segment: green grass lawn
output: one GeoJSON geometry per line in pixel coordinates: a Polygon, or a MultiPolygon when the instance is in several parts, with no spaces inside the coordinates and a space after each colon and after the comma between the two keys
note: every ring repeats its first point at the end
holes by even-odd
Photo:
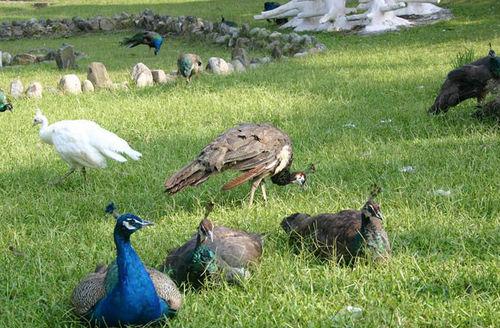
{"type": "MultiPolygon", "coordinates": [[[[1,234],[0,239],[0,327],[80,327],[68,301],[73,287],[99,262],[110,262],[115,255],[112,233],[114,220],[104,214],[104,206],[112,199],[121,211],[130,211],[157,224],[133,236],[132,243],[147,266],[159,266],[170,248],[180,245],[195,231],[207,200],[217,203],[211,218],[218,224],[267,234],[263,261],[243,287],[224,285],[186,293],[182,310],[165,327],[332,327],[332,315],[349,304],[364,309],[363,318],[340,325],[363,327],[494,327],[499,323],[500,147],[498,124],[479,122],[470,117],[476,103],[468,100],[441,117],[430,117],[426,113],[457,53],[471,47],[480,56],[487,53],[489,42],[500,53],[500,6],[496,0],[443,1],[457,16],[451,21],[378,36],[367,37],[320,34],[315,35],[330,48],[326,53],[301,59],[292,59],[240,74],[224,77],[204,75],[187,86],[185,82],[125,92],[100,92],[77,96],[60,96],[46,92],[42,100],[15,100],[15,112],[0,114],[0,197],[1,234]],[[289,133],[294,143],[294,167],[303,168],[313,161],[318,169],[305,190],[268,184],[269,203],[264,203],[258,192],[255,207],[247,208],[248,185],[223,193],[219,187],[236,174],[228,172],[172,197],[163,194],[163,180],[189,161],[218,134],[240,122],[270,122],[289,133]],[[362,207],[372,183],[379,183],[385,188],[379,198],[393,249],[393,260],[379,267],[363,261],[353,268],[317,262],[305,254],[294,255],[279,224],[283,217],[295,212],[317,213],[362,207]],[[112,163],[104,170],[90,170],[87,183],[76,173],[62,186],[50,187],[47,182],[67,171],[67,166],[50,145],[42,144],[31,122],[36,107],[40,107],[52,122],[65,119],[91,119],[121,136],[144,155],[140,162],[112,163]],[[451,189],[451,197],[433,195],[436,189],[451,189]],[[400,173],[401,166],[414,165],[415,173],[400,173]],[[16,247],[25,256],[14,256],[8,246],[16,247]],[[356,128],[343,127],[352,122],[356,128]]],[[[117,43],[127,32],[112,34],[95,34],[64,39],[0,41],[0,49],[14,53],[42,46],[56,47],[66,41],[89,55],[75,72],[83,79],[89,61],[103,61],[116,82],[127,81],[132,65],[140,61],[153,68],[174,69],[178,52],[195,51],[205,60],[212,55],[230,57],[228,49],[176,39],[168,40],[159,57],[141,47],[130,50],[117,47],[117,43]]],[[[252,0],[176,1],[79,1],[77,5],[65,0],[37,12],[24,4],[0,3],[0,20],[13,18],[83,16],[141,11],[145,8],[174,15],[191,14],[216,19],[221,12],[229,19],[264,27],[266,22],[252,22],[251,17],[262,5],[252,0]]],[[[0,72],[0,88],[7,89],[10,81],[19,75],[25,84],[35,79],[54,88],[62,74],[51,63],[28,67],[6,68],[0,72]]]]}

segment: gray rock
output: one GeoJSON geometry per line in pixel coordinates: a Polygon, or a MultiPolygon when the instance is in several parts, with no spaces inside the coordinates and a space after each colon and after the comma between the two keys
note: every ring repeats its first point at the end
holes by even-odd
{"type": "Polygon", "coordinates": [[[27,65],[32,64],[37,62],[37,56],[32,54],[26,53],[22,53],[24,54],[19,54],[15,56],[14,57],[12,61],[14,65],[27,65]]]}
{"type": "Polygon", "coordinates": [[[245,71],[246,69],[245,67],[240,60],[234,59],[236,60],[232,60],[231,63],[234,69],[234,71],[240,73],[245,71]]]}
{"type": "Polygon", "coordinates": [[[82,92],[86,93],[90,92],[94,92],[94,86],[90,80],[84,80],[82,83],[82,92]]]}
{"type": "Polygon", "coordinates": [[[308,52],[299,52],[297,53],[296,53],[292,56],[295,57],[303,57],[308,55],[308,52]]]}
{"type": "Polygon", "coordinates": [[[171,82],[171,80],[163,70],[152,70],[151,72],[153,77],[153,81],[156,83],[164,84],[165,83],[171,82]]]}
{"type": "Polygon", "coordinates": [[[87,21],[88,23],[87,27],[91,29],[90,30],[96,31],[99,30],[99,17],[96,17],[92,18],[87,21]]]}
{"type": "Polygon", "coordinates": [[[255,27],[251,29],[248,34],[251,36],[254,36],[258,34],[260,30],[260,28],[256,27],[255,27]]]}
{"type": "Polygon", "coordinates": [[[115,21],[109,18],[104,17],[99,19],[99,29],[103,31],[110,31],[114,29],[115,27],[115,21]]]}
{"type": "Polygon", "coordinates": [[[259,63],[253,62],[255,63],[251,63],[248,67],[250,69],[255,69],[259,67],[260,66],[262,65],[259,63]]]}
{"type": "Polygon", "coordinates": [[[327,48],[325,44],[321,43],[316,43],[315,48],[318,49],[319,52],[322,52],[327,50],[327,48]]]}
{"type": "Polygon", "coordinates": [[[246,68],[250,62],[249,57],[247,53],[246,49],[237,47],[232,50],[231,59],[232,60],[239,60],[246,68]]]}
{"type": "Polygon", "coordinates": [[[209,58],[208,63],[206,69],[211,72],[217,75],[225,75],[229,74],[233,71],[232,70],[230,66],[224,59],[217,57],[213,57],[209,58]]]}
{"type": "Polygon", "coordinates": [[[244,25],[243,23],[240,30],[240,34],[244,36],[248,36],[250,31],[250,25],[248,23],[244,23],[244,25]]]}
{"type": "Polygon", "coordinates": [[[54,54],[54,58],[59,69],[66,69],[70,68],[72,69],[76,68],[76,57],[74,49],[74,47],[70,45],[66,45],[57,50],[58,51],[54,54]]]}
{"type": "Polygon", "coordinates": [[[88,66],[87,75],[87,79],[90,80],[96,89],[103,88],[109,88],[112,86],[112,82],[107,72],[106,68],[103,63],[97,62],[93,62],[88,66]]]}
{"type": "Polygon", "coordinates": [[[226,34],[227,35],[221,35],[217,37],[216,36],[215,43],[218,44],[226,44],[230,38],[230,36],[226,34]]]}
{"type": "Polygon", "coordinates": [[[154,84],[153,76],[151,71],[146,65],[142,63],[137,63],[133,68],[131,74],[132,79],[138,87],[142,88],[143,87],[150,86],[154,84]]]}
{"type": "Polygon", "coordinates": [[[3,54],[1,50],[0,53],[0,68],[4,67],[3,66],[3,59],[2,61],[3,57],[3,54]]]}
{"type": "Polygon", "coordinates": [[[271,57],[266,56],[266,57],[259,58],[258,61],[262,64],[266,64],[271,62],[271,57]]]}
{"type": "Polygon", "coordinates": [[[22,96],[24,92],[24,87],[22,81],[18,79],[14,80],[10,83],[10,93],[12,97],[16,99],[22,97],[22,96]]]}
{"type": "Polygon", "coordinates": [[[120,90],[125,91],[129,90],[129,87],[128,82],[124,82],[120,83],[114,83],[111,85],[111,89],[116,90],[120,90]]]}
{"type": "Polygon", "coordinates": [[[280,44],[276,44],[273,48],[271,53],[271,57],[276,60],[278,60],[282,58],[283,56],[283,52],[279,45],[280,44]]]}
{"type": "Polygon", "coordinates": [[[26,96],[30,98],[42,98],[43,87],[42,86],[39,82],[31,82],[33,83],[29,84],[26,90],[26,96]]]}
{"type": "Polygon", "coordinates": [[[81,82],[77,75],[73,74],[67,74],[62,77],[58,85],[59,89],[65,93],[76,94],[80,94],[82,91],[82,87],[81,82]]]}
{"type": "Polygon", "coordinates": [[[281,38],[282,34],[282,33],[275,31],[273,32],[269,35],[269,38],[272,40],[277,40],[281,38]]]}

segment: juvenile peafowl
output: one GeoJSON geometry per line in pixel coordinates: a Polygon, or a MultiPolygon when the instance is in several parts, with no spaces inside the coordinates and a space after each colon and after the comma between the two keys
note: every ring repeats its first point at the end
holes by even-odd
{"type": "MultiPolygon", "coordinates": [[[[277,8],[281,6],[281,4],[276,2],[265,2],[264,5],[264,11],[269,11],[277,8]]],[[[288,19],[286,18],[276,18],[274,19],[267,19],[268,22],[274,21],[276,25],[282,25],[288,22],[288,19]]]]}
{"type": "Polygon", "coordinates": [[[457,105],[464,100],[472,98],[476,98],[479,105],[485,97],[500,81],[500,59],[490,47],[490,50],[487,56],[471,63],[460,67],[449,72],[433,105],[429,108],[428,112],[432,114],[437,114],[443,112],[447,112],[449,108],[457,105]]]}
{"type": "Polygon", "coordinates": [[[48,119],[38,109],[33,120],[33,125],[41,125],[39,133],[40,139],[47,144],[53,145],[63,160],[67,162],[70,167],[69,171],[59,179],[56,183],[60,183],[77,169],[81,169],[85,179],[85,168],[105,168],[107,164],[106,158],[110,158],[119,162],[125,162],[128,160],[120,154],[125,154],[134,160],[139,160],[142,154],[132,149],[127,142],[111,132],[104,129],[94,122],[86,120],[64,120],[48,125],[48,119]]]}
{"type": "Polygon", "coordinates": [[[0,90],[0,112],[11,111],[11,112],[13,111],[13,107],[10,101],[2,90],[0,90]]]}
{"type": "Polygon", "coordinates": [[[204,219],[199,224],[197,233],[182,246],[170,251],[163,265],[161,270],[169,273],[177,284],[187,283],[196,288],[200,287],[206,279],[221,279],[229,282],[238,283],[249,276],[248,268],[259,262],[262,252],[263,241],[261,235],[237,230],[221,226],[214,227],[208,216],[214,205],[208,204],[204,219]]]}
{"type": "Polygon", "coordinates": [[[147,31],[138,33],[131,37],[125,38],[119,44],[128,48],[132,48],[142,44],[150,47],[148,48],[154,48],[154,54],[157,56],[164,41],[163,36],[156,32],[150,31],[147,31]]]}
{"type": "Polygon", "coordinates": [[[193,75],[196,75],[200,73],[202,69],[202,63],[201,59],[198,55],[192,54],[182,54],[178,57],[177,64],[178,70],[178,74],[179,74],[186,78],[189,83],[193,75]]]}
{"type": "Polygon", "coordinates": [[[287,134],[269,124],[256,124],[244,123],[230,129],[218,137],[204,148],[195,160],[190,163],[166,180],[165,184],[166,192],[174,194],[189,186],[196,186],[204,182],[212,175],[230,169],[242,171],[242,174],[225,184],[222,189],[227,191],[248,181],[252,183],[249,202],[252,206],[255,191],[261,185],[264,200],[268,200],[264,185],[260,183],[267,177],[271,177],[273,183],[281,186],[292,184],[304,185],[306,181],[306,172],[314,172],[313,164],[308,171],[290,172],[293,156],[291,140],[287,134]]]}
{"type": "Polygon", "coordinates": [[[103,327],[110,327],[126,325],[142,325],[166,317],[170,317],[176,314],[182,303],[182,297],[176,286],[168,276],[154,269],[146,268],[130,243],[130,238],[133,233],[144,227],[152,225],[149,221],[144,220],[135,215],[128,213],[119,215],[116,211],[112,203],[106,207],[106,212],[111,213],[115,216],[116,222],[113,234],[117,253],[115,261],[108,267],[100,266],[80,282],[74,290],[71,299],[76,315],[81,316],[93,325],[103,327]]]}
{"type": "Polygon", "coordinates": [[[326,259],[336,256],[337,260],[346,263],[352,263],[353,259],[362,254],[364,250],[368,250],[374,260],[382,260],[390,257],[391,249],[388,237],[381,223],[383,217],[379,205],[372,200],[380,190],[376,189],[372,193],[370,197],[361,210],[344,210],[334,214],[327,213],[314,216],[301,213],[296,213],[284,219],[281,223],[282,228],[289,234],[290,242],[295,246],[304,244],[320,258],[326,259]]]}

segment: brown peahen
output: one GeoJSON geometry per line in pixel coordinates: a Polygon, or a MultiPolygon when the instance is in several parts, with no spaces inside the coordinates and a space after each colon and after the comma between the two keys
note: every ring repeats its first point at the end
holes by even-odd
{"type": "MultiPolygon", "coordinates": [[[[225,184],[221,189],[229,190],[251,180],[250,205],[252,205],[256,189],[261,186],[264,199],[267,200],[265,185],[260,183],[267,177],[271,177],[271,181],[275,184],[283,186],[293,183],[303,186],[306,181],[306,172],[302,171],[296,172],[290,172],[293,157],[291,140],[287,134],[269,124],[254,124],[244,123],[230,129],[218,137],[204,148],[196,159],[166,180],[165,184],[166,192],[174,194],[189,186],[196,186],[204,182],[212,175],[230,169],[242,171],[244,173],[225,184]]],[[[315,171],[312,164],[309,171],[315,171]]]]}
{"type": "Polygon", "coordinates": [[[378,204],[374,202],[373,198],[378,193],[378,189],[371,193],[370,197],[361,210],[344,210],[334,214],[328,213],[312,216],[301,213],[296,213],[283,219],[281,226],[289,235],[291,243],[295,246],[305,243],[319,258],[327,259],[336,256],[337,260],[350,263],[367,249],[375,260],[384,259],[390,257],[391,249],[388,237],[381,223],[383,217],[378,204]]]}
{"type": "Polygon", "coordinates": [[[200,222],[197,233],[181,247],[171,250],[160,270],[168,273],[177,284],[188,283],[196,288],[200,287],[206,279],[220,279],[236,283],[249,276],[249,267],[258,263],[262,254],[262,247],[263,243],[261,235],[219,226],[214,227],[208,216],[213,206],[209,203],[204,219],[200,222]]]}
{"type": "Polygon", "coordinates": [[[189,83],[192,77],[192,76],[200,73],[202,69],[202,63],[201,59],[198,55],[192,54],[182,54],[178,57],[177,64],[178,70],[178,74],[186,78],[189,83]]]}
{"type": "Polygon", "coordinates": [[[460,67],[449,72],[433,105],[429,108],[428,112],[432,114],[437,114],[441,112],[447,112],[449,108],[454,106],[467,99],[476,98],[479,105],[484,98],[500,81],[500,60],[490,46],[490,50],[487,56],[471,63],[460,67]]]}

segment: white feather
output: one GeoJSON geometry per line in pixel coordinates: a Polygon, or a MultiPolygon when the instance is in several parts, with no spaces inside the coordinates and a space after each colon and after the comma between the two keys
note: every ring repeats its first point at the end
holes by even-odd
{"type": "Polygon", "coordinates": [[[71,167],[76,168],[86,167],[95,168],[104,168],[107,166],[106,157],[119,162],[125,162],[128,160],[121,154],[125,154],[134,160],[139,160],[142,155],[130,147],[127,142],[113,133],[104,129],[94,122],[86,120],[69,120],[61,121],[48,125],[48,120],[41,112],[37,111],[34,119],[34,123],[42,125],[39,133],[41,140],[48,144],[52,144],[60,155],[71,167]]]}

